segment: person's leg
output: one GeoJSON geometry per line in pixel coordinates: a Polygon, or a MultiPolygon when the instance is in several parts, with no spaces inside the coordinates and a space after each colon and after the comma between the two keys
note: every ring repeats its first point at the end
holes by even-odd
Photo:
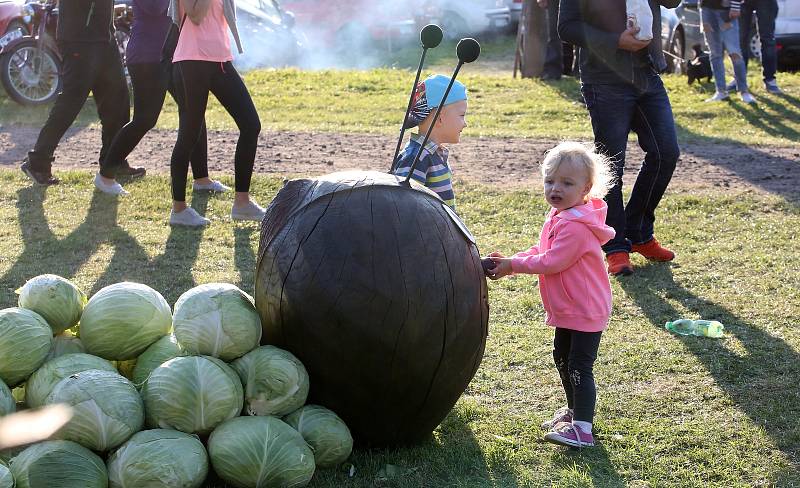
{"type": "Polygon", "coordinates": [[[589,332],[571,331],[572,337],[568,363],[568,369],[569,379],[574,392],[574,423],[586,422],[588,429],[584,428],[585,432],[590,433],[594,415],[596,402],[596,388],[593,373],[593,365],[597,357],[602,332],[589,332]]]}
{"type": "MultiPolygon", "coordinates": [[[[208,177],[207,134],[206,126],[204,117],[201,130],[190,157],[191,170],[194,183],[199,183],[212,186],[215,182],[208,177]]],[[[173,98],[180,109],[184,102],[182,89],[183,83],[180,70],[168,70],[168,91],[173,98]]]]}
{"type": "Polygon", "coordinates": [[[118,47],[115,42],[102,45],[98,45],[98,61],[92,86],[93,93],[102,127],[101,137],[102,145],[99,157],[100,165],[104,164],[111,142],[121,129],[130,119],[130,98],[118,47]]]}
{"type": "Polygon", "coordinates": [[[725,70],[724,61],[724,48],[721,35],[721,14],[722,10],[707,8],[701,8],[702,28],[703,33],[710,50],[709,58],[715,82],[716,92],[719,94],[726,94],[725,70]]]}
{"type": "Polygon", "coordinates": [[[542,79],[551,79],[556,80],[560,78],[564,69],[563,62],[563,52],[562,43],[557,31],[558,25],[558,18],[559,0],[549,0],[547,8],[548,32],[548,37],[544,65],[542,75],[542,79]]]}
{"type": "Polygon", "coordinates": [[[761,47],[762,58],[763,76],[765,83],[774,82],[777,69],[777,56],[775,34],[775,25],[779,7],[778,6],[777,0],[757,0],[755,4],[761,47]]]}
{"type": "Polygon", "coordinates": [[[574,410],[574,389],[569,377],[568,367],[572,333],[569,329],[560,328],[556,327],[555,332],[553,346],[553,356],[555,365],[557,370],[564,390],[568,408],[574,410]]]}
{"type": "Polygon", "coordinates": [[[602,247],[607,255],[623,252],[630,252],[631,244],[625,233],[625,214],[622,191],[622,180],[628,136],[636,107],[637,90],[633,85],[621,84],[600,85],[584,84],[581,89],[591,119],[597,150],[611,159],[616,182],[605,198],[608,205],[606,223],[615,229],[616,236],[602,247]]]}
{"type": "Polygon", "coordinates": [[[179,108],[179,131],[171,159],[171,173],[173,204],[173,212],[180,212],[186,209],[186,182],[188,174],[189,161],[201,131],[205,114],[212,75],[218,63],[199,61],[181,61],[174,64],[174,69],[179,70],[184,83],[178,89],[182,91],[184,103],[179,108]],[[191,83],[185,81],[191,79],[191,83]]]}
{"type": "Polygon", "coordinates": [[[639,145],[645,153],[645,157],[625,209],[626,219],[626,228],[625,233],[634,245],[633,249],[651,259],[662,260],[670,260],[675,256],[670,252],[648,255],[647,251],[643,252],[638,246],[649,242],[656,243],[653,238],[654,232],[655,211],[670,181],[680,154],[671,106],[668,96],[660,77],[653,72],[648,79],[647,90],[640,96],[636,106],[636,114],[631,128],[637,133],[639,145]]]}
{"type": "MultiPolygon", "coordinates": [[[[250,201],[249,192],[258,140],[261,127],[259,117],[249,93],[244,83],[232,64],[228,62],[217,66],[211,84],[210,90],[233,118],[240,132],[235,154],[235,189],[236,193],[234,207],[254,206],[254,210],[259,207],[250,201]]],[[[264,214],[259,209],[258,214],[264,214]]]]}
{"type": "Polygon", "coordinates": [[[742,57],[742,51],[740,46],[739,25],[739,19],[734,19],[730,22],[722,26],[721,37],[724,48],[728,53],[732,63],[734,71],[734,76],[738,92],[745,98],[745,94],[749,94],[749,90],[747,82],[747,75],[746,66],[742,57]]]}
{"type": "Polygon", "coordinates": [[[40,183],[57,183],[57,179],[51,177],[51,168],[54,152],[63,135],[72,124],[83,106],[89,94],[92,82],[91,77],[87,76],[92,66],[92,46],[73,43],[59,45],[63,56],[62,71],[62,90],[58,95],[45,123],[40,132],[34,147],[29,153],[23,166],[23,172],[25,167],[35,176],[43,176],[45,179],[33,178],[40,183]]]}
{"type": "Polygon", "coordinates": [[[752,1],[747,1],[741,3],[741,13],[739,19],[739,44],[745,66],[748,65],[750,53],[749,42],[752,26],[754,5],[752,1]]]}
{"type": "Polygon", "coordinates": [[[116,171],[138,144],[147,132],[155,126],[161,111],[165,97],[167,80],[164,67],[161,63],[139,63],[127,65],[133,87],[134,109],[132,120],[121,129],[113,140],[104,160],[101,161],[100,172],[101,176],[113,180],[116,175],[116,171]]]}

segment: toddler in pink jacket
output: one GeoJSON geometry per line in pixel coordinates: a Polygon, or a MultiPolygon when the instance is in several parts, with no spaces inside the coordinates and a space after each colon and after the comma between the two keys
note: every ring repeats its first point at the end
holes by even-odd
{"type": "Polygon", "coordinates": [[[553,356],[567,399],[567,406],[556,411],[552,419],[541,425],[547,432],[544,439],[555,443],[575,447],[593,447],[592,423],[596,399],[596,392],[593,371],[602,332],[607,326],[611,310],[611,290],[601,246],[615,235],[614,229],[605,224],[607,207],[602,199],[612,184],[608,159],[577,142],[564,142],[549,151],[541,167],[546,200],[552,207],[541,231],[538,245],[507,258],[497,251],[489,255],[495,266],[486,272],[492,280],[514,273],[538,274],[540,293],[548,325],[555,327],[553,356]]]}

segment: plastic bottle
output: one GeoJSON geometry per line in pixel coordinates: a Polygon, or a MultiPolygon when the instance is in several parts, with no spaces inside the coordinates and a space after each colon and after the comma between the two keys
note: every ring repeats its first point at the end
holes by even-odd
{"type": "Polygon", "coordinates": [[[666,329],[681,335],[688,335],[703,336],[715,338],[722,337],[724,328],[723,324],[715,320],[705,320],[679,319],[665,324],[666,329]]]}

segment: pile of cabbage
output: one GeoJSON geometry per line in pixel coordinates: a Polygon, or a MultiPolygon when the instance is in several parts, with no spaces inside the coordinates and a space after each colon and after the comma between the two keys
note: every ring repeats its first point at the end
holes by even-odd
{"type": "Polygon", "coordinates": [[[89,299],[74,283],[55,275],[41,275],[30,280],[18,290],[18,307],[0,310],[0,417],[19,410],[54,404],[68,404],[73,412],[70,421],[48,440],[17,450],[0,452],[0,488],[70,487],[201,487],[212,470],[221,479],[236,487],[306,486],[318,468],[336,467],[349,457],[354,443],[346,424],[333,412],[319,405],[306,405],[310,382],[304,366],[293,354],[270,345],[260,346],[262,326],[251,296],[231,284],[204,284],[187,291],[175,302],[174,311],[159,292],[143,284],[125,282],[106,286],[89,299]]]}

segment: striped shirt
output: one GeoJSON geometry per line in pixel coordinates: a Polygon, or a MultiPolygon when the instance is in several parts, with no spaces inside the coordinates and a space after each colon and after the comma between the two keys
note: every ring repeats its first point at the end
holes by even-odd
{"type": "MultiPolygon", "coordinates": [[[[448,155],[448,150],[429,139],[415,168],[412,178],[437,193],[444,203],[455,210],[455,200],[452,182],[452,173],[447,163],[448,155]]],[[[408,175],[411,166],[425,136],[418,134],[412,134],[410,140],[398,157],[393,174],[404,177],[408,175]]]]}

